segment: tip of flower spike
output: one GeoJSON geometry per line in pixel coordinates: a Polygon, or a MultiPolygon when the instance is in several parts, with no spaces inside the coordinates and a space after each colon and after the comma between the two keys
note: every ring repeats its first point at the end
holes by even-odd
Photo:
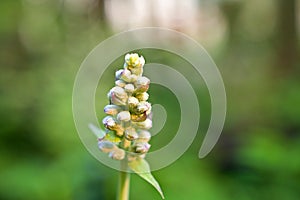
{"type": "MultiPolygon", "coordinates": [[[[147,77],[143,76],[143,67],[145,63],[144,57],[140,56],[136,53],[130,53],[125,56],[124,68],[116,71],[115,76],[116,76],[115,85],[108,93],[109,103],[104,109],[104,112],[110,116],[105,117],[102,122],[107,130],[107,134],[101,141],[110,141],[106,143],[99,143],[99,148],[105,151],[111,149],[112,147],[110,142],[117,144],[122,141],[116,142],[109,137],[111,136],[121,140],[132,141],[131,145],[136,144],[135,150],[140,153],[145,153],[149,150],[150,146],[147,142],[151,139],[151,134],[145,130],[152,128],[152,122],[149,117],[151,112],[151,104],[147,102],[149,95],[146,91],[148,90],[150,81],[147,77]],[[144,130],[144,132],[140,131],[144,130]]],[[[111,157],[118,160],[123,158],[123,151],[114,150],[109,152],[111,157]]],[[[124,149],[121,142],[120,149],[124,149]]]]}
{"type": "Polygon", "coordinates": [[[144,66],[145,62],[145,60],[143,56],[140,56],[136,53],[132,53],[130,54],[126,54],[125,57],[125,66],[129,66],[134,68],[136,67],[140,67],[140,68],[144,66]]]}

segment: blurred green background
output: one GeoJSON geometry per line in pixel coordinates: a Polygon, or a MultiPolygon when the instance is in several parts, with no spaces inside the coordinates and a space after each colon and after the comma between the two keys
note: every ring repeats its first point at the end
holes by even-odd
{"type": "MultiPolygon", "coordinates": [[[[1,71],[0,76],[0,199],[8,200],[13,199],[27,200],[65,199],[106,200],[115,199],[118,173],[100,163],[89,154],[80,141],[75,128],[72,115],[72,92],[74,79],[81,63],[94,46],[115,33],[132,28],[146,26],[159,26],[171,28],[190,35],[207,49],[216,63],[223,77],[228,99],[228,111],[224,130],[219,141],[213,151],[204,160],[197,159],[198,151],[209,122],[210,112],[210,101],[208,92],[202,80],[192,79],[200,101],[201,113],[201,121],[198,135],[192,146],[178,161],[167,167],[153,173],[160,183],[167,199],[246,200],[251,199],[296,200],[300,199],[300,69],[299,53],[300,2],[296,0],[263,0],[239,1],[221,0],[217,1],[191,0],[139,1],[133,0],[0,0],[0,39],[1,43],[0,60],[1,71]]],[[[160,134],[151,141],[154,149],[163,146],[170,140],[177,127],[179,109],[175,96],[166,89],[153,85],[150,90],[152,103],[160,103],[168,110],[168,119],[166,125],[160,134]]],[[[131,199],[161,199],[151,186],[133,174],[131,185],[131,199]]],[[[180,68],[188,65],[184,60],[176,59],[167,52],[151,50],[139,50],[149,60],[180,68]]],[[[97,111],[100,121],[103,116],[102,109],[107,102],[104,95],[113,84],[113,71],[123,62],[119,59],[108,69],[104,86],[99,88],[97,96],[97,111]]],[[[186,76],[193,77],[195,73],[187,68],[184,72],[186,76]]]]}

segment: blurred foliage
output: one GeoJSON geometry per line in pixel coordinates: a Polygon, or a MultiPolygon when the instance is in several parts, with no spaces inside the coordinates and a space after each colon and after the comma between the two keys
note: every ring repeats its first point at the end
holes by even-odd
{"type": "MultiPolygon", "coordinates": [[[[176,59],[167,52],[155,50],[138,50],[150,61],[170,65],[180,71],[192,81],[201,103],[201,125],[198,136],[191,147],[179,160],[168,167],[153,173],[160,183],[167,199],[196,199],[219,200],[234,199],[243,200],[254,199],[295,200],[300,198],[300,114],[299,43],[295,17],[300,15],[295,0],[285,1],[286,6],[282,6],[281,0],[251,1],[221,1],[209,3],[219,7],[227,24],[227,32],[217,49],[209,49],[223,76],[228,98],[228,112],[224,131],[216,147],[209,156],[202,160],[197,157],[199,147],[209,122],[210,112],[210,102],[208,92],[203,81],[188,67],[188,63],[182,59],[176,59]]],[[[0,0],[0,39],[1,43],[0,60],[1,71],[0,76],[0,138],[0,199],[83,199],[87,200],[100,199],[115,199],[117,172],[102,165],[89,154],[79,140],[72,118],[72,88],[76,73],[82,61],[92,48],[113,33],[103,12],[102,1],[87,1],[31,0],[0,0]]],[[[168,112],[167,123],[160,134],[153,138],[153,148],[159,148],[171,139],[179,119],[178,103],[174,95],[166,88],[153,85],[151,89],[151,102],[163,104],[168,112]],[[157,97],[163,92],[164,96],[157,97]]],[[[103,116],[102,109],[106,102],[105,94],[112,85],[114,71],[121,59],[117,59],[108,69],[96,97],[97,103],[96,107],[99,118],[103,116]]],[[[132,199],[159,199],[159,195],[148,184],[144,184],[142,179],[134,175],[132,179],[131,195],[132,199]]],[[[201,6],[209,6],[205,3],[201,6]]]]}

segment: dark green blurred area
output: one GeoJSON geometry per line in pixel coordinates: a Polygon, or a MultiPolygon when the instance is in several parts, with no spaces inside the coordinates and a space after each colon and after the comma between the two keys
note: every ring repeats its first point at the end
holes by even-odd
{"type": "MultiPolygon", "coordinates": [[[[300,2],[295,0],[239,1],[220,1],[212,3],[198,1],[204,10],[213,6],[219,9],[226,31],[217,45],[211,46],[200,38],[194,38],[206,44],[223,77],[227,93],[228,107],[227,117],[223,133],[214,150],[204,159],[200,160],[197,155],[210,118],[210,101],[208,92],[203,81],[196,77],[194,71],[183,70],[184,76],[190,76],[200,101],[201,119],[199,133],[192,146],[179,160],[166,168],[153,173],[160,183],[167,199],[189,199],[224,200],[231,199],[244,200],[253,199],[296,200],[300,199],[300,71],[299,50],[300,2]]],[[[72,90],[75,77],[81,63],[94,46],[116,32],[112,27],[104,12],[103,1],[99,0],[82,1],[76,0],[77,4],[73,7],[67,6],[73,1],[43,0],[0,0],[0,39],[1,43],[0,60],[0,114],[0,199],[42,199],[83,199],[87,200],[106,199],[114,199],[117,186],[117,172],[103,165],[91,156],[81,143],[76,131],[72,115],[72,90]]],[[[153,139],[151,144],[155,150],[170,141],[175,133],[179,119],[178,103],[172,93],[164,88],[154,85],[150,89],[152,103],[161,103],[168,112],[168,120],[162,132],[153,139]]],[[[131,184],[131,199],[159,199],[158,193],[148,184],[134,174],[131,184]]],[[[102,108],[107,102],[104,95],[113,84],[113,72],[123,62],[119,58],[106,72],[106,76],[102,81],[106,84],[97,91],[97,111],[99,118],[103,117],[102,108]]],[[[182,59],[177,60],[166,52],[151,50],[140,50],[146,59],[178,68],[189,65],[182,59]]]]}

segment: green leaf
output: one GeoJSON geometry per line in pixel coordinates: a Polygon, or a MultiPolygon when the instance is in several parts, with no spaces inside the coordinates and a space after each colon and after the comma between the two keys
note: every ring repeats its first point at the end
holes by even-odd
{"type": "Polygon", "coordinates": [[[156,188],[156,189],[160,194],[163,199],[164,199],[164,196],[162,191],[159,185],[159,184],[153,176],[150,171],[150,169],[149,165],[146,160],[141,158],[137,158],[137,159],[128,163],[129,168],[141,177],[148,182],[154,187],[156,188]]]}
{"type": "Polygon", "coordinates": [[[96,126],[91,123],[88,125],[90,130],[94,133],[97,138],[104,138],[106,134],[106,132],[96,126]]]}

